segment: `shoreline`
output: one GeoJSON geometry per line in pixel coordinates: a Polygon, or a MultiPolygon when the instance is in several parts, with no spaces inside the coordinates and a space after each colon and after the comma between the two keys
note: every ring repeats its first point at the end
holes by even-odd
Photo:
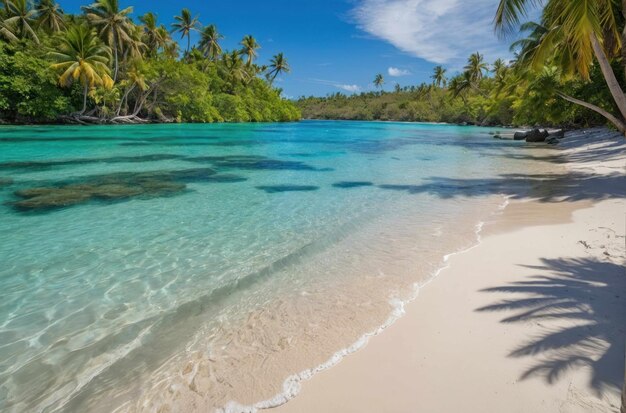
{"type": "MultiPolygon", "coordinates": [[[[490,301],[476,284],[510,283],[529,282],[508,279],[495,271],[521,272],[513,267],[523,264],[522,257],[542,263],[536,248],[529,247],[514,264],[507,260],[512,252],[502,245],[517,245],[530,239],[543,246],[543,253],[554,252],[544,246],[563,242],[561,232],[583,232],[591,226],[611,229],[611,219],[614,232],[624,227],[623,211],[626,204],[622,194],[607,192],[605,199],[575,199],[565,209],[559,204],[547,204],[537,200],[515,199],[497,220],[488,223],[481,241],[451,259],[439,272],[444,274],[420,294],[420,299],[407,303],[407,313],[386,329],[387,334],[378,335],[359,351],[344,358],[332,369],[325,369],[302,383],[302,388],[298,396],[272,411],[282,412],[349,411],[408,411],[415,408],[425,411],[535,411],[554,411],[566,406],[561,411],[583,411],[591,406],[597,411],[618,411],[621,386],[600,391],[587,384],[597,372],[590,366],[570,366],[559,374],[570,379],[570,387],[563,387],[566,378],[529,377],[522,380],[519,374],[525,364],[506,355],[507,347],[536,333],[535,327],[544,321],[525,320],[521,329],[519,325],[502,327],[501,314],[496,314],[487,326],[482,319],[486,315],[449,301],[448,290],[464,291],[459,300],[469,299],[488,307],[490,301]],[[455,331],[473,318],[484,340],[497,336],[497,356],[480,345],[474,349],[486,363],[499,372],[495,376],[474,363],[464,366],[462,375],[456,368],[463,363],[465,350],[456,348],[455,343],[475,340],[477,336],[470,331],[455,331]],[[435,320],[425,321],[420,315],[440,308],[442,304],[451,305],[459,318],[450,322],[440,316],[435,320]],[[459,377],[475,392],[464,397],[446,397],[448,381],[458,381],[459,377]],[[479,266],[484,272],[469,285],[458,277],[470,275],[462,267],[479,266]],[[485,388],[494,390],[495,394],[482,394],[483,404],[468,407],[468,401],[485,388]],[[489,264],[489,255],[503,254],[495,266],[489,264]],[[428,381],[435,381],[413,388],[405,383],[428,381]],[[453,356],[456,363],[446,364],[446,358],[453,356]],[[549,386],[539,379],[554,380],[549,386]],[[417,361],[420,355],[430,361],[417,361]],[[483,384],[477,387],[468,384],[477,382],[483,384]],[[448,339],[441,343],[441,334],[448,339]]],[[[620,177],[623,182],[624,147],[623,138],[605,130],[601,133],[594,129],[570,133],[562,145],[569,175],[591,170],[602,177],[621,169],[620,177]],[[616,156],[606,162],[603,156],[610,145],[617,146],[616,156]],[[587,137],[594,139],[585,143],[587,137]]],[[[623,261],[623,235],[615,234],[610,252],[602,251],[600,257],[593,256],[601,265],[608,256],[614,271],[623,261]]],[[[561,254],[582,265],[580,255],[592,249],[589,242],[569,239],[561,254]]],[[[612,338],[623,343],[613,343],[621,353],[612,354],[613,365],[624,366],[624,330],[610,332],[612,338]]],[[[565,330],[578,327],[574,321],[559,318],[558,313],[543,314],[565,330]]],[[[606,314],[619,318],[619,302],[606,314]]],[[[620,277],[616,288],[626,291],[626,277],[620,277]]],[[[535,361],[547,351],[537,349],[537,354],[525,354],[535,361]]],[[[547,277],[548,268],[543,268],[541,276],[547,277]]],[[[534,272],[540,271],[541,265],[535,265],[534,272]]],[[[573,348],[574,353],[583,349],[573,348]]]]}
{"type": "MultiPolygon", "coordinates": [[[[227,413],[254,412],[262,410],[279,408],[297,397],[302,389],[302,385],[315,376],[338,365],[343,359],[361,350],[367,346],[370,340],[383,333],[406,315],[406,306],[418,299],[421,290],[439,277],[450,265],[449,260],[456,255],[460,255],[480,246],[481,242],[481,234],[487,221],[479,221],[475,228],[475,242],[470,246],[445,254],[442,259],[441,266],[436,270],[424,281],[415,283],[409,297],[403,300],[396,299],[391,301],[392,310],[384,323],[372,330],[365,333],[350,345],[337,351],[324,362],[314,367],[306,369],[291,375],[283,382],[283,391],[269,398],[250,405],[243,405],[234,401],[227,403],[224,407],[217,409],[217,413],[227,413]]],[[[504,201],[492,215],[500,214],[509,205],[509,200],[506,196],[504,201]]]]}

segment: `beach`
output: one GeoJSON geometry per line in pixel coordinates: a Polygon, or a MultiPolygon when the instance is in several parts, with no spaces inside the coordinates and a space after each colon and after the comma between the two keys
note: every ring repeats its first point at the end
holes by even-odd
{"type": "Polygon", "coordinates": [[[405,306],[405,315],[379,335],[372,337],[364,348],[344,358],[337,366],[319,373],[302,383],[298,396],[273,411],[280,412],[504,412],[618,412],[624,376],[626,300],[625,251],[625,141],[619,134],[597,129],[568,133],[557,155],[547,150],[545,155],[532,155],[557,167],[564,163],[567,177],[547,174],[539,178],[539,196],[529,197],[509,193],[509,204],[500,215],[485,223],[477,246],[448,258],[446,268],[433,280],[421,288],[416,299],[405,306]]]}
{"type": "Polygon", "coordinates": [[[277,407],[290,411],[450,411],[450,388],[461,388],[465,398],[481,404],[472,411],[500,411],[513,400],[520,411],[548,411],[568,399],[561,386],[583,401],[616,406],[623,375],[623,306],[624,138],[603,128],[574,132],[555,146],[492,138],[499,129],[424,123],[305,121],[295,124],[93,126],[85,136],[83,127],[6,128],[2,138],[0,232],[13,234],[12,242],[0,244],[0,284],[5,292],[1,313],[0,404],[2,411],[87,411],[91,412],[210,411],[245,412],[277,407]]]}

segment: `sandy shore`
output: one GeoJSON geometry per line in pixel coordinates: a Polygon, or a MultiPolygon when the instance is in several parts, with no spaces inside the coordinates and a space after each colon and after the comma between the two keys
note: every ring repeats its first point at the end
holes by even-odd
{"type": "Polygon", "coordinates": [[[619,411],[621,388],[624,380],[626,321],[625,227],[626,197],[626,140],[603,129],[570,133],[561,144],[563,151],[546,151],[545,162],[567,162],[568,177],[547,175],[535,177],[540,194],[531,200],[511,192],[511,203],[501,216],[485,224],[478,247],[450,258],[448,268],[421,290],[418,298],[407,306],[406,315],[380,335],[373,338],[365,348],[347,357],[338,365],[314,376],[303,384],[299,396],[273,411],[284,412],[612,412],[619,411]]]}

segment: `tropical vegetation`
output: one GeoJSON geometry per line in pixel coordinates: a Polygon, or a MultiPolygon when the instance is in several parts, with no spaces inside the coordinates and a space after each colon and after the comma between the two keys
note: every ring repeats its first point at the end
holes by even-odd
{"type": "MultiPolygon", "coordinates": [[[[524,21],[532,7],[540,3],[533,0],[500,0],[494,20],[496,32],[504,38],[515,35],[518,39],[510,45],[515,58],[509,61],[499,59],[489,65],[478,51],[472,54],[461,72],[448,77],[449,69],[436,65],[431,76],[432,83],[403,87],[396,84],[393,91],[371,91],[349,96],[338,93],[322,98],[305,96],[297,102],[305,118],[455,122],[465,122],[486,125],[536,125],[583,126],[607,123],[626,134],[626,98],[623,92],[626,78],[626,30],[623,6],[618,0],[546,0],[540,22],[524,21]]],[[[376,75],[374,89],[383,89],[383,75],[376,75]]]]}
{"type": "Polygon", "coordinates": [[[103,123],[168,122],[204,122],[291,121],[300,119],[300,112],[292,102],[283,98],[281,89],[272,87],[277,78],[291,72],[287,59],[281,52],[274,56],[266,66],[258,63],[260,45],[252,35],[246,35],[236,50],[223,50],[221,43],[224,37],[215,24],[203,25],[198,16],[183,8],[169,28],[160,23],[156,14],[149,12],[141,16],[133,16],[133,7],[120,8],[118,0],[98,0],[81,8],[82,14],[66,14],[55,0],[3,0],[0,10],[0,122],[25,123],[66,121],[103,123]],[[199,42],[193,45],[192,32],[198,32],[199,42]],[[185,46],[180,50],[177,39],[185,46]]]}

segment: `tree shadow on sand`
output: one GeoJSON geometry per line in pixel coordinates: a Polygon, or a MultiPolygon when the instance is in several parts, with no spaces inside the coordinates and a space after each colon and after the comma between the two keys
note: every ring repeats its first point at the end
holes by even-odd
{"type": "Polygon", "coordinates": [[[378,188],[389,190],[403,191],[413,194],[420,194],[425,193],[447,199],[461,196],[468,197],[476,197],[494,194],[504,194],[516,199],[530,198],[543,202],[570,202],[584,200],[597,200],[626,197],[626,177],[620,173],[602,175],[587,173],[573,172],[566,175],[560,174],[504,174],[494,178],[478,179],[457,179],[442,177],[435,177],[427,178],[425,183],[417,185],[404,185],[382,184],[378,188]]]}
{"type": "Polygon", "coordinates": [[[514,312],[500,321],[504,323],[534,323],[541,332],[527,340],[511,351],[510,357],[532,357],[532,364],[520,378],[541,377],[551,384],[557,381],[563,374],[572,369],[587,367],[591,369],[592,377],[590,385],[598,396],[607,390],[620,391],[624,377],[624,355],[626,328],[624,317],[626,313],[626,275],[622,266],[614,263],[593,258],[576,258],[572,259],[542,259],[543,265],[525,267],[541,271],[542,275],[538,275],[506,285],[482,290],[483,292],[516,294],[515,298],[503,300],[475,310],[481,312],[514,312]]]}

